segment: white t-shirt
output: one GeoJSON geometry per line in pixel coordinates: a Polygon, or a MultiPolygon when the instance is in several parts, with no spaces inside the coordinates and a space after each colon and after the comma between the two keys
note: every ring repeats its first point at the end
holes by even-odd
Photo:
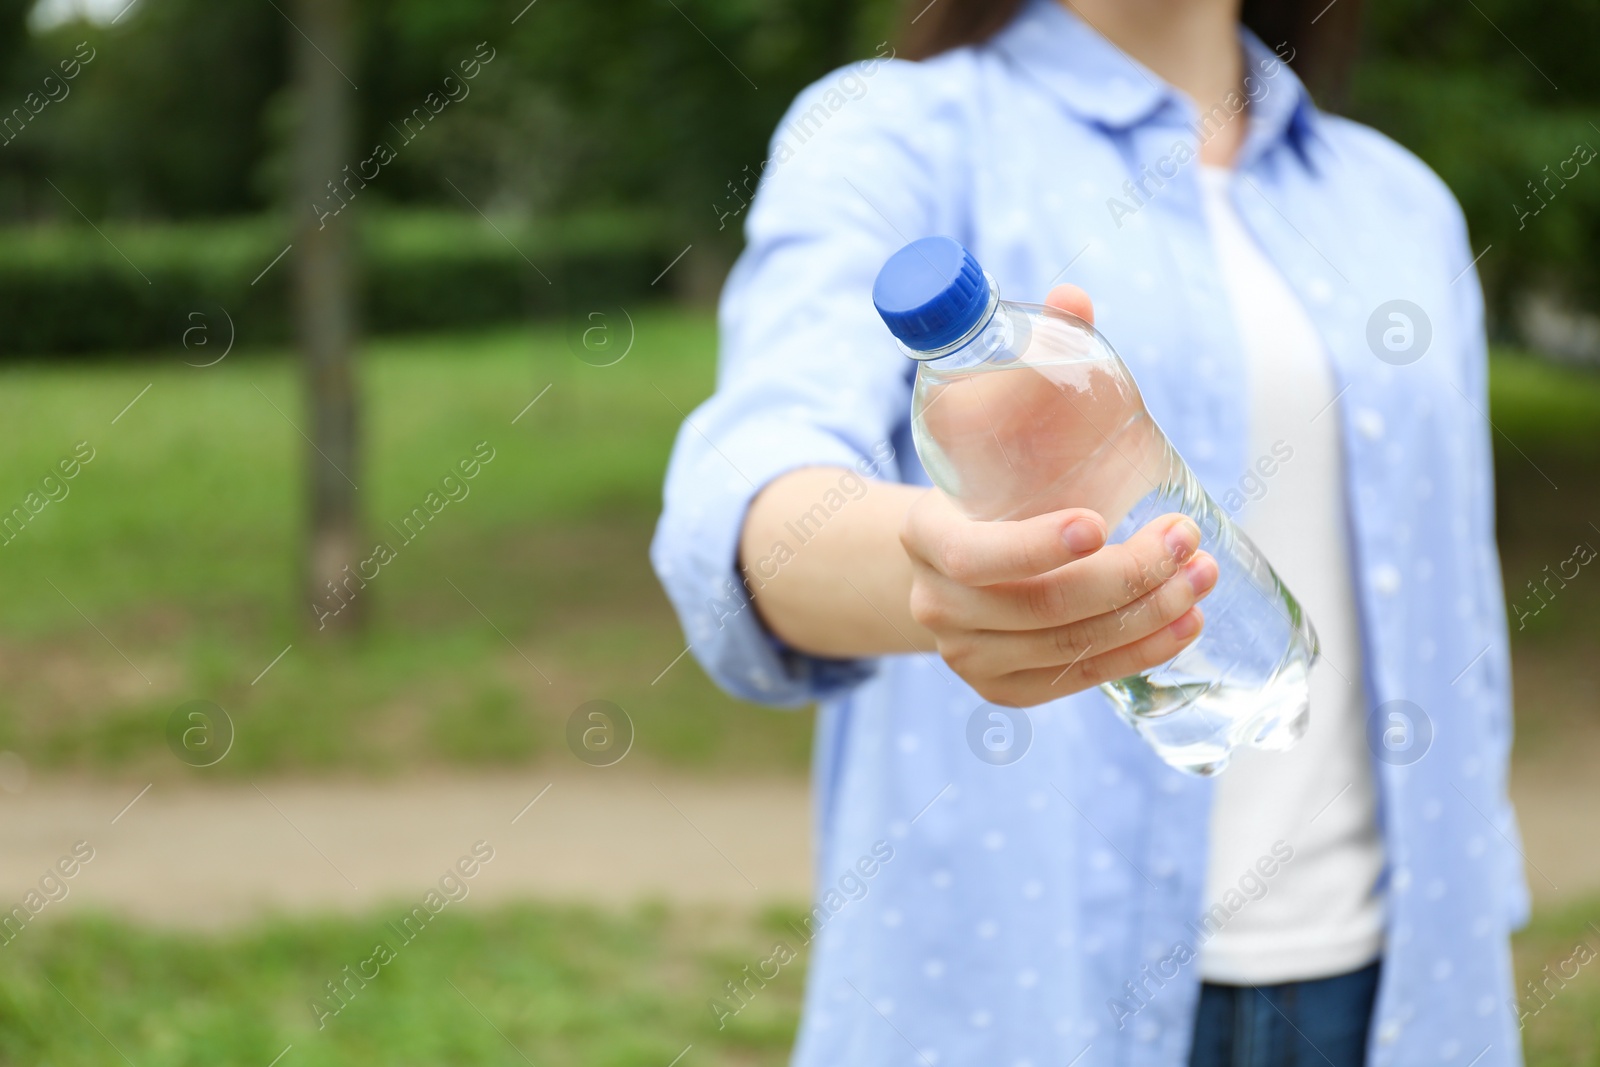
{"type": "Polygon", "coordinates": [[[1202,165],[1200,184],[1216,257],[1248,365],[1251,470],[1240,484],[1247,500],[1234,518],[1259,547],[1306,611],[1318,632],[1322,655],[1311,673],[1310,729],[1288,753],[1241,748],[1216,781],[1205,907],[1226,902],[1231,913],[1199,949],[1201,973],[1209,981],[1240,985],[1261,985],[1326,977],[1359,969],[1382,953],[1383,899],[1376,887],[1383,864],[1371,754],[1365,740],[1366,699],[1352,570],[1335,379],[1319,337],[1299,300],[1244,226],[1233,203],[1233,172],[1202,165]]]}

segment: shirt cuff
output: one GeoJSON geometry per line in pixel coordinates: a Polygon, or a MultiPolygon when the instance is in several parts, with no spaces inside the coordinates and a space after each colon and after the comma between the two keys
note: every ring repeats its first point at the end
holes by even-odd
{"type": "MultiPolygon", "coordinates": [[[[690,421],[681,432],[698,440],[681,440],[667,482],[665,507],[651,549],[652,563],[673,604],[697,660],[719,686],[737,697],[767,704],[792,706],[819,700],[859,684],[876,672],[875,659],[833,659],[800,652],[777,638],[762,624],[738,567],[739,540],[751,500],[763,488],[780,475],[806,467],[846,467],[865,477],[875,477],[881,465],[842,439],[815,426],[776,422],[739,425],[710,447],[690,421]]],[[[803,542],[785,538],[790,552],[803,551],[803,542]]],[[[775,558],[787,559],[774,544],[775,558]]]]}

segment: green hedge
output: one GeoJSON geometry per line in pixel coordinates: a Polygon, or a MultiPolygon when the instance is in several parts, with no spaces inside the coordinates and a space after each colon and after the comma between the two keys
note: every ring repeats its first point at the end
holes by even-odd
{"type": "MultiPolygon", "coordinates": [[[[269,270],[265,269],[290,241],[279,220],[262,218],[211,223],[151,226],[60,226],[0,230],[0,341],[0,357],[156,349],[181,346],[186,328],[203,321],[219,330],[218,306],[226,310],[241,344],[278,343],[292,333],[287,301],[293,250],[269,270]]],[[[504,236],[478,216],[465,214],[369,212],[359,229],[363,329],[375,333],[394,333],[558,315],[577,300],[622,301],[651,293],[651,283],[675,255],[652,219],[625,215],[588,216],[536,227],[497,224],[504,236]]]]}

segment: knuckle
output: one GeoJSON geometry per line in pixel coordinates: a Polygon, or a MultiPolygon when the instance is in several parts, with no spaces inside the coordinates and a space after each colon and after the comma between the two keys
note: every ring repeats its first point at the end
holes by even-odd
{"type": "Polygon", "coordinates": [[[913,513],[907,515],[900,528],[900,541],[904,549],[912,559],[930,566],[938,566],[937,549],[939,539],[926,523],[921,521],[913,513]]]}
{"type": "Polygon", "coordinates": [[[901,544],[911,557],[932,564],[936,554],[934,548],[942,538],[941,525],[931,511],[929,494],[924,494],[907,510],[900,524],[899,537],[901,544]]]}
{"type": "Polygon", "coordinates": [[[1025,608],[1030,618],[1040,624],[1049,625],[1061,622],[1067,615],[1067,595],[1060,582],[1049,578],[1043,578],[1027,583],[1024,588],[1025,608]]]}
{"type": "Polygon", "coordinates": [[[1129,601],[1137,599],[1154,587],[1154,576],[1146,560],[1137,551],[1130,551],[1121,555],[1121,572],[1120,577],[1125,599],[1129,601]]]}
{"type": "Polygon", "coordinates": [[[1165,582],[1176,574],[1181,564],[1173,555],[1163,539],[1152,537],[1144,547],[1142,554],[1145,571],[1152,588],[1165,582]]]}
{"type": "Polygon", "coordinates": [[[918,624],[935,631],[946,628],[950,621],[950,608],[945,599],[925,581],[915,581],[911,590],[908,607],[911,615],[918,624]]]}
{"type": "Polygon", "coordinates": [[[966,679],[973,672],[974,662],[978,653],[976,642],[968,634],[960,634],[941,639],[938,643],[938,650],[941,657],[957,674],[966,679]]]}
{"type": "Polygon", "coordinates": [[[898,533],[899,541],[907,555],[914,559],[922,559],[923,555],[920,534],[917,527],[914,510],[907,513],[900,526],[898,533]]]}
{"type": "Polygon", "coordinates": [[[1084,624],[1057,627],[1052,633],[1052,639],[1055,655],[1061,658],[1061,662],[1069,662],[1085,654],[1086,649],[1093,646],[1092,627],[1084,624]]]}
{"type": "Polygon", "coordinates": [[[1160,592],[1157,602],[1159,606],[1157,612],[1163,625],[1177,620],[1197,601],[1191,585],[1186,581],[1172,581],[1166,583],[1160,592]]]}
{"type": "Polygon", "coordinates": [[[1114,610],[1085,623],[1081,637],[1085,658],[1094,650],[1104,653],[1128,643],[1134,638],[1140,615],[1137,604],[1114,610]]]}
{"type": "Polygon", "coordinates": [[[975,561],[970,547],[963,539],[951,537],[943,540],[937,549],[937,566],[940,571],[952,580],[963,585],[971,584],[975,561]]]}
{"type": "Polygon", "coordinates": [[[1106,657],[1095,657],[1086,660],[1078,666],[1079,677],[1088,685],[1097,686],[1113,679],[1114,673],[1111,665],[1106,657]]]}
{"type": "Polygon", "coordinates": [[[1147,594],[1123,609],[1123,629],[1132,630],[1127,642],[1146,636],[1173,621],[1185,611],[1188,605],[1184,603],[1182,591],[1173,589],[1169,583],[1155,591],[1147,594]]]}
{"type": "Polygon", "coordinates": [[[908,550],[915,551],[924,539],[923,529],[924,525],[923,516],[926,509],[926,495],[920,497],[906,510],[899,527],[899,537],[908,550]]]}

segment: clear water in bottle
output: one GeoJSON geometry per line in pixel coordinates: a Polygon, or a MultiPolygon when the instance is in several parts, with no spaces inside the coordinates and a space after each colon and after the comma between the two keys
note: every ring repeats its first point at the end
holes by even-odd
{"type": "MultiPolygon", "coordinates": [[[[1203,776],[1219,772],[1239,745],[1285,750],[1303,735],[1309,717],[1309,671],[1317,655],[1317,635],[1301,607],[1258,550],[1207,494],[1147,411],[1132,375],[1105,339],[1089,323],[1051,307],[1001,301],[996,286],[959,242],[938,236],[911,243],[886,262],[874,288],[874,303],[907,354],[919,361],[911,425],[918,454],[930,477],[970,519],[1017,520],[1074,506],[1096,510],[1108,521],[1111,543],[1121,542],[1161,514],[1182,513],[1198,523],[1202,549],[1215,556],[1219,578],[1205,605],[1202,635],[1175,658],[1151,670],[1100,686],[1120,715],[1172,766],[1203,776]]],[[[1170,574],[1151,574],[1144,584],[1152,590],[1170,574]]]]}

